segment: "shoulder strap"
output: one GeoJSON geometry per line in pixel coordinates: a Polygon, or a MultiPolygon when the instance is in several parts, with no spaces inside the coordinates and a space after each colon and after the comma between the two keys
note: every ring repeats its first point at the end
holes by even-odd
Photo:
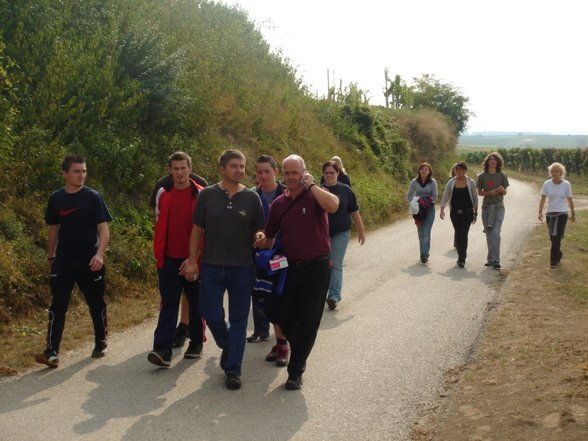
{"type": "Polygon", "coordinates": [[[280,225],[281,227],[281,222],[287,213],[297,202],[303,198],[308,191],[307,189],[304,189],[302,193],[288,205],[278,220],[278,225],[280,225]]]}

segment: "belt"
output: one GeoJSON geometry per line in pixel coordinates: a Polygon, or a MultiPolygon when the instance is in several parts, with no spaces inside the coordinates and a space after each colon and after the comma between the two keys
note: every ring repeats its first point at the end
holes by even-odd
{"type": "Polygon", "coordinates": [[[466,212],[470,212],[473,211],[473,208],[465,208],[461,209],[454,209],[450,210],[457,214],[462,214],[466,212]]]}
{"type": "Polygon", "coordinates": [[[305,260],[293,261],[289,260],[287,264],[291,267],[300,268],[304,268],[312,265],[319,262],[325,261],[329,259],[329,255],[324,255],[309,260],[305,260]]]}

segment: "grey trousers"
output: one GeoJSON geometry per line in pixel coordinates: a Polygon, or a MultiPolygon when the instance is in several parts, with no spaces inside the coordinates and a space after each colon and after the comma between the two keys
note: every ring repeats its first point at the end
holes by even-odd
{"type": "Polygon", "coordinates": [[[491,208],[494,209],[494,221],[491,227],[488,226],[489,212],[490,211],[489,207],[482,207],[482,220],[486,237],[488,252],[487,257],[487,261],[493,263],[500,263],[501,228],[505,215],[505,207],[502,205],[491,208]]]}

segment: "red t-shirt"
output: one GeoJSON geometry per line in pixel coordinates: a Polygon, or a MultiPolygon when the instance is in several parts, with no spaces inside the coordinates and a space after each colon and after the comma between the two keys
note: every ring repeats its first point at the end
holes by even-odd
{"type": "Polygon", "coordinates": [[[170,199],[169,212],[167,227],[167,237],[165,249],[165,254],[171,258],[182,259],[189,257],[189,240],[192,229],[192,205],[191,201],[192,195],[192,190],[190,186],[185,189],[180,190],[172,188],[169,195],[170,199]]]}

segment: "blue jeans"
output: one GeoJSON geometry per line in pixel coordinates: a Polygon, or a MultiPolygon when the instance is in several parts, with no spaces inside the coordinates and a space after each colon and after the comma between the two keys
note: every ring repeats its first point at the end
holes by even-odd
{"type": "Polygon", "coordinates": [[[199,302],[201,315],[205,319],[218,347],[228,352],[228,357],[225,367],[225,372],[240,376],[242,362],[245,346],[245,342],[251,295],[254,276],[254,266],[228,266],[205,264],[204,262],[201,266],[200,279],[200,291],[199,302]],[[225,320],[225,312],[223,304],[225,289],[228,293],[229,325],[225,320]]]}
{"type": "Polygon", "coordinates": [[[417,227],[420,249],[420,255],[428,257],[430,253],[431,239],[431,232],[434,220],[435,220],[435,209],[434,205],[427,208],[427,216],[417,227]]]}
{"type": "Polygon", "coordinates": [[[328,293],[328,298],[339,302],[341,299],[341,292],[343,280],[343,263],[350,236],[350,230],[330,235],[331,247],[330,259],[333,264],[333,269],[332,267],[328,293]]]}

